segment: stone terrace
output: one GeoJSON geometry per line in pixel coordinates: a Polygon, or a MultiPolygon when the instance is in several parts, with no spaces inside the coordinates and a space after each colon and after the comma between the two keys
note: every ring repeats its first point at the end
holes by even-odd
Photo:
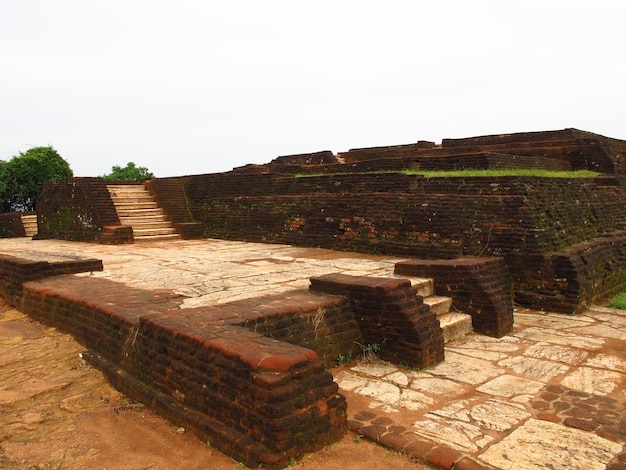
{"type": "MultiPolygon", "coordinates": [[[[360,435],[405,452],[439,469],[543,468],[549,461],[551,468],[584,469],[623,468],[626,461],[623,446],[626,439],[626,332],[626,315],[620,311],[596,308],[574,317],[529,310],[516,310],[513,332],[499,339],[475,334],[446,345],[445,362],[422,369],[404,368],[384,362],[351,362],[331,371],[341,394],[327,405],[341,412],[343,396],[347,400],[347,426],[360,435]]],[[[61,276],[28,283],[30,289],[54,286],[55,292],[84,298],[84,304],[105,303],[114,317],[117,308],[134,309],[148,318],[151,334],[135,340],[152,342],[154,355],[169,344],[159,344],[159,327],[168,323],[167,310],[207,311],[235,301],[250,306],[261,297],[301,295],[313,276],[334,284],[343,280],[336,274],[394,278],[395,258],[358,255],[322,250],[210,240],[111,246],[43,240],[33,241],[22,238],[1,241],[0,250],[16,258],[62,260],[79,254],[89,260],[85,266],[93,272],[61,276]],[[94,260],[102,260],[102,271],[94,260]]],[[[139,395],[142,383],[129,381],[97,354],[89,354],[113,383],[139,395]]],[[[177,415],[164,397],[144,396],[145,401],[169,417],[177,415]]],[[[325,381],[322,367],[303,374],[308,382],[325,381]]],[[[224,374],[231,373],[234,382],[242,371],[240,363],[224,364],[224,374]]],[[[210,431],[233,436],[237,426],[236,422],[210,431]]],[[[266,383],[266,392],[281,389],[261,373],[256,383],[266,383]]],[[[306,348],[293,347],[291,353],[310,359],[306,348]]],[[[175,398],[184,402],[186,389],[182,386],[175,398]]],[[[194,427],[193,415],[186,414],[198,435],[203,431],[194,427]]],[[[126,345],[120,345],[118,353],[123,356],[126,345]]],[[[180,336],[183,340],[189,335],[181,329],[180,336]]],[[[270,422],[274,412],[266,410],[270,422]]],[[[281,423],[270,423],[276,431],[281,423]]],[[[246,463],[256,466],[252,457],[246,463]]],[[[277,372],[282,365],[273,363],[277,372]]]]}

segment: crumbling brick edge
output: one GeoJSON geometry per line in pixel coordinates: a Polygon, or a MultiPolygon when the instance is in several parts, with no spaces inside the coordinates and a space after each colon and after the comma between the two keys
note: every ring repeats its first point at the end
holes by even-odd
{"type": "MultiPolygon", "coordinates": [[[[387,352],[392,360],[401,351],[417,367],[431,366],[443,360],[443,338],[438,322],[407,280],[350,276],[334,274],[312,278],[310,290],[217,306],[180,310],[181,297],[166,290],[142,290],[99,278],[66,274],[102,270],[102,261],[68,257],[67,261],[51,263],[0,255],[0,293],[13,305],[29,316],[71,334],[87,348],[83,358],[103,372],[112,385],[130,397],[143,403],[178,426],[186,427],[202,440],[249,467],[282,468],[306,453],[318,450],[342,438],[347,430],[347,403],[316,350],[283,341],[307,342],[313,328],[333,332],[332,339],[344,346],[353,343],[353,334],[345,331],[345,324],[357,325],[359,337],[368,342],[380,340],[375,335],[385,331],[389,340],[387,352]],[[262,333],[281,330],[285,338],[271,338],[262,333]]],[[[310,346],[322,351],[326,345],[321,341],[310,346]]]]}

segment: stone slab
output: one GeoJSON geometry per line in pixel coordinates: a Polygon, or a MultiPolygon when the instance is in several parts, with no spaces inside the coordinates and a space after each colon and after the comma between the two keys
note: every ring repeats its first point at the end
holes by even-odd
{"type": "Polygon", "coordinates": [[[593,434],[547,421],[530,419],[501,441],[492,445],[479,456],[481,460],[499,469],[534,470],[540,468],[549,468],[553,470],[604,470],[608,461],[612,459],[613,455],[621,451],[622,445],[593,434]]]}

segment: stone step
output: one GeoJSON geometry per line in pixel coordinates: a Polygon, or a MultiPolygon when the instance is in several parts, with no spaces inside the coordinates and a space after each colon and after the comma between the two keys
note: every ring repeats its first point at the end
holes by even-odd
{"type": "Polygon", "coordinates": [[[112,196],[111,198],[116,206],[118,204],[123,204],[150,203],[155,202],[154,198],[149,195],[127,195],[123,196],[112,196]]]}
{"type": "Polygon", "coordinates": [[[26,215],[21,215],[21,219],[23,227],[25,231],[25,237],[32,237],[37,234],[38,230],[37,221],[37,214],[28,214],[26,215]]]}
{"type": "Polygon", "coordinates": [[[149,192],[143,185],[107,185],[108,189],[122,225],[132,227],[134,241],[178,239],[180,237],[155,200],[149,192]]]}
{"type": "Polygon", "coordinates": [[[452,298],[440,296],[432,295],[424,298],[424,303],[428,304],[431,308],[431,311],[434,311],[438,316],[449,312],[452,305],[452,298]]]}
{"type": "Polygon", "coordinates": [[[114,201],[114,204],[117,210],[134,210],[153,209],[157,209],[158,205],[156,201],[135,202],[123,203],[118,203],[114,201]]]}
{"type": "Polygon", "coordinates": [[[143,193],[147,191],[142,184],[123,185],[113,184],[107,184],[107,188],[110,193],[143,193]]]}
{"type": "Polygon", "coordinates": [[[398,276],[400,277],[409,279],[413,287],[417,287],[418,291],[418,295],[425,297],[432,296],[434,293],[434,283],[433,279],[425,278],[408,278],[404,276],[398,276]]]}
{"type": "Polygon", "coordinates": [[[129,226],[133,227],[133,231],[136,232],[142,230],[156,230],[167,229],[174,230],[172,227],[170,222],[166,220],[154,221],[144,221],[134,222],[130,221],[126,218],[120,218],[121,225],[129,226]]]}
{"type": "Polygon", "coordinates": [[[120,218],[124,223],[124,225],[143,224],[160,223],[162,222],[170,224],[167,218],[163,215],[161,209],[157,212],[153,213],[136,213],[134,212],[129,215],[120,216],[120,218]]]}
{"type": "Polygon", "coordinates": [[[139,228],[133,227],[133,234],[135,239],[139,237],[157,236],[166,235],[176,235],[176,230],[170,227],[158,228],[139,228]]]}
{"type": "Polygon", "coordinates": [[[117,206],[117,213],[119,217],[133,217],[137,218],[150,217],[163,217],[164,215],[162,208],[140,209],[122,209],[117,206]]]}
{"type": "Polygon", "coordinates": [[[180,235],[176,233],[177,234],[159,235],[138,236],[134,236],[134,241],[136,242],[149,241],[155,241],[174,240],[178,240],[180,239],[180,235]]]}
{"type": "Polygon", "coordinates": [[[468,334],[471,334],[473,330],[471,316],[467,314],[458,312],[449,312],[438,316],[443,333],[445,343],[455,340],[468,334]]]}

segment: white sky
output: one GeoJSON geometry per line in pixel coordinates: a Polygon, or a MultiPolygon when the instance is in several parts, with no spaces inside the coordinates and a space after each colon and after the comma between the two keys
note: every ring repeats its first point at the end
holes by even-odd
{"type": "Polygon", "coordinates": [[[225,171],[249,163],[266,163],[280,155],[327,150],[342,152],[351,148],[401,144],[425,140],[572,127],[626,140],[626,3],[621,0],[406,0],[318,0],[305,2],[296,0],[0,0],[0,161],[34,146],[52,144],[69,163],[76,176],[98,176],[132,160],[160,177],[225,171]]]}

